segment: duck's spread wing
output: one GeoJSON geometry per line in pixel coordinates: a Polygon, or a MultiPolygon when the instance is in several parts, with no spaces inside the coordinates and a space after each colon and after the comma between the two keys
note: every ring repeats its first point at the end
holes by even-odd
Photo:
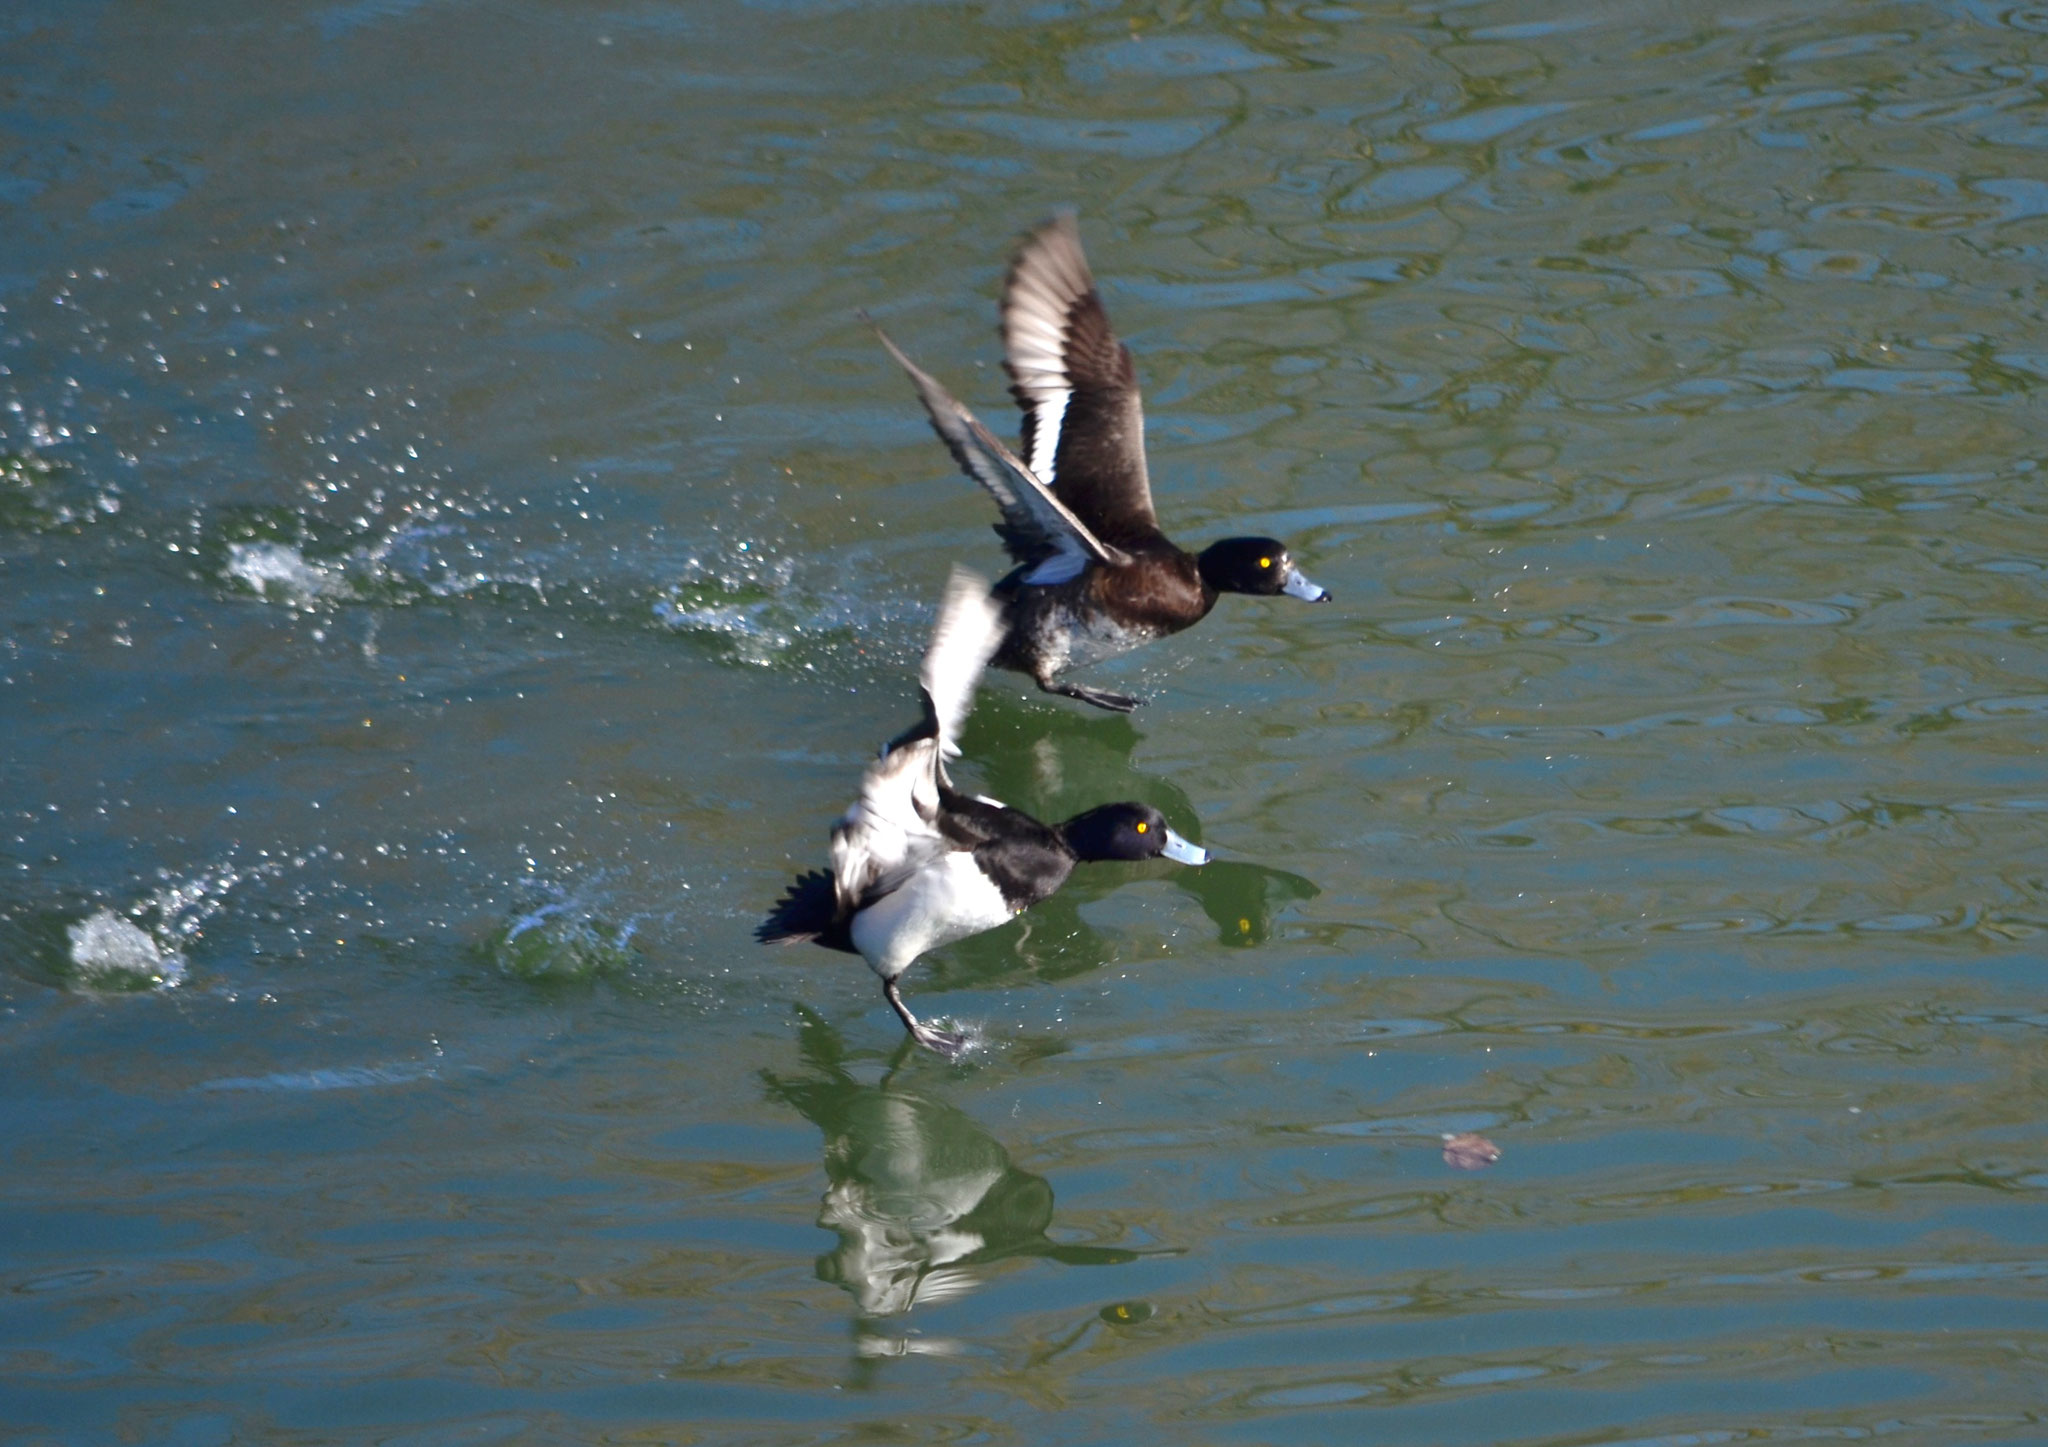
{"type": "Polygon", "coordinates": [[[921,669],[924,715],[920,722],[891,742],[864,774],[859,798],[833,829],[831,848],[833,882],[841,909],[849,912],[893,889],[945,851],[964,846],[944,830],[945,800],[954,797],[945,777],[944,758],[959,755],[957,739],[971,708],[974,689],[1002,637],[1002,608],[991,598],[986,580],[958,566],[951,572],[921,669]]]}
{"type": "Polygon", "coordinates": [[[921,668],[922,718],[885,745],[885,755],[920,741],[937,739],[939,746],[938,780],[949,785],[944,760],[960,756],[958,739],[972,705],[973,694],[982,673],[1003,639],[1003,607],[991,597],[986,579],[957,566],[952,570],[921,668]]]}
{"type": "Polygon", "coordinates": [[[1023,580],[1034,585],[1066,582],[1079,574],[1091,560],[1114,564],[1128,561],[1122,550],[1104,544],[1066,505],[931,376],[920,369],[877,326],[876,335],[916,386],[934,429],[962,469],[994,497],[1005,519],[997,529],[1013,559],[1031,569],[1023,580]]]}
{"type": "Polygon", "coordinates": [[[1003,637],[1003,609],[990,595],[986,579],[957,566],[951,571],[933,633],[922,663],[920,678],[936,728],[943,758],[959,756],[958,738],[972,705],[973,694],[983,671],[1003,637]]]}
{"type": "Polygon", "coordinates": [[[1083,252],[1073,215],[1063,213],[1026,238],[1009,268],[1002,301],[1002,330],[1012,393],[1023,412],[1022,434],[1025,462],[1096,535],[1114,544],[1147,537],[1158,530],[1145,463],[1141,398],[1131,354],[1115,337],[1083,252]]]}
{"type": "Polygon", "coordinates": [[[863,778],[860,796],[833,829],[830,854],[835,891],[841,910],[849,913],[885,893],[951,847],[939,829],[939,741],[935,734],[893,747],[869,766],[863,778]]]}

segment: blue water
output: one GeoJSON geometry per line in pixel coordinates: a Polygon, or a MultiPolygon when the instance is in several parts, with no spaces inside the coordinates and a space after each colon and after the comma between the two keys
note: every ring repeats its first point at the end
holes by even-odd
{"type": "Polygon", "coordinates": [[[2048,927],[2041,493],[2048,14],[2007,4],[1684,7],[477,4],[454,0],[179,8],[18,0],[0,18],[0,1430],[5,1441],[1599,1443],[2041,1441],[2048,1325],[2041,938],[2048,927]],[[1181,541],[1281,532],[1332,605],[1229,599],[1199,629],[1088,673],[1150,702],[1123,720],[990,679],[966,734],[965,781],[1045,816],[1138,797],[1217,854],[1210,867],[1103,866],[1019,921],[919,964],[909,996],[985,1042],[963,1066],[913,1053],[857,960],[756,946],[751,929],[793,873],[815,866],[872,750],[915,716],[915,664],[948,566],[1001,567],[988,502],[953,472],[858,308],[1006,432],[993,300],[1015,236],[1069,205],[1143,381],[1161,519],[1181,541]],[[1492,1167],[1452,1170],[1443,1137],[1473,1131],[1500,1147],[1492,1167]]]}

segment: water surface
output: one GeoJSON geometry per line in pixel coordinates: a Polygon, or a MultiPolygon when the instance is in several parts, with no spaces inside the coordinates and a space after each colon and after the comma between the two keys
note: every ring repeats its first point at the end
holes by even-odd
{"type": "Polygon", "coordinates": [[[2017,5],[998,4],[133,3],[15,0],[0,23],[0,1378],[10,1441],[1442,1442],[2039,1441],[2048,1335],[2041,946],[2048,919],[2041,493],[2048,14],[2017,5]],[[1161,517],[1180,539],[1282,532],[1333,605],[1228,599],[1200,629],[1090,673],[1152,702],[1126,721],[990,680],[967,735],[966,779],[1040,814],[1145,798],[1219,856],[1206,871],[1105,866],[1011,927],[943,951],[913,975],[911,998],[986,1035],[965,1067],[913,1056],[858,961],[753,945],[750,929],[792,871],[813,866],[866,758],[915,713],[914,663],[949,563],[999,568],[988,503],[951,471],[859,308],[1007,432],[993,299],[1014,236],[1070,205],[1145,384],[1161,517]],[[1441,1137],[1473,1130],[1502,1147],[1490,1170],[1453,1172],[1441,1137]]]}

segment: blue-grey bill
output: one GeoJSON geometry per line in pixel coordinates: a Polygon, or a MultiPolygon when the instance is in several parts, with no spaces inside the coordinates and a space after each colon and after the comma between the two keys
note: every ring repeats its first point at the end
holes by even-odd
{"type": "Polygon", "coordinates": [[[1295,567],[1289,564],[1281,590],[1288,595],[1310,602],[1327,601],[1331,595],[1327,590],[1313,583],[1295,567]]]}
{"type": "Polygon", "coordinates": [[[1161,856],[1184,864],[1199,866],[1207,863],[1209,858],[1207,852],[1170,829],[1166,829],[1164,846],[1161,851],[1161,856]]]}

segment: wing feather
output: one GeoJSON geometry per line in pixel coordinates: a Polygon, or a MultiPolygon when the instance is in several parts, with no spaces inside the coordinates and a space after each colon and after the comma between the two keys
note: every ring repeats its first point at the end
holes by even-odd
{"type": "Polygon", "coordinates": [[[958,738],[971,709],[974,690],[1003,633],[1003,612],[982,577],[956,566],[950,574],[920,671],[925,718],[889,744],[864,773],[860,795],[832,831],[831,856],[835,898],[846,912],[886,893],[954,845],[942,829],[944,758],[959,756],[958,738]]]}
{"type": "Polygon", "coordinates": [[[887,892],[949,847],[938,826],[940,744],[935,734],[895,747],[870,764],[863,777],[860,796],[832,830],[830,856],[836,896],[842,912],[849,913],[887,892]]]}
{"type": "Polygon", "coordinates": [[[983,671],[1002,640],[1004,625],[1002,606],[991,597],[986,579],[957,566],[951,571],[930,642],[922,663],[920,679],[935,719],[943,757],[959,756],[958,738],[972,705],[973,694],[983,671]]]}
{"type": "Polygon", "coordinates": [[[1002,301],[1002,330],[1012,394],[1022,410],[1024,454],[1030,468],[1095,535],[1114,544],[1140,541],[1158,532],[1144,453],[1142,400],[1130,351],[1117,340],[1087,264],[1074,215],[1064,212],[1024,239],[1007,274],[1002,301]]]}
{"type": "Polygon", "coordinates": [[[1024,581],[1035,584],[1061,583],[1079,575],[1091,560],[1116,565],[1129,560],[1122,550],[1103,543],[1071,509],[938,382],[911,362],[878,326],[876,335],[916,386],[934,429],[961,468],[994,497],[1005,518],[998,530],[1013,558],[1031,569],[1024,581]]]}

